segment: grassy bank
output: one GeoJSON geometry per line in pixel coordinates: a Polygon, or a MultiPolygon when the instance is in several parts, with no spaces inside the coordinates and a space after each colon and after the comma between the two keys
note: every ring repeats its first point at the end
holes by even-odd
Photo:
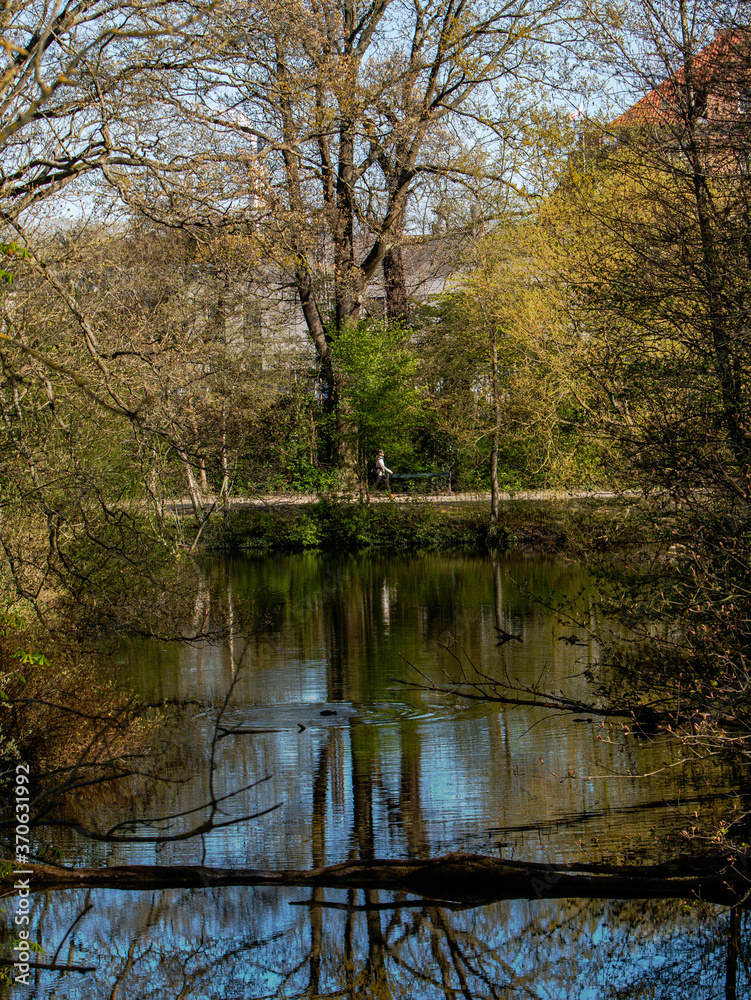
{"type": "Polygon", "coordinates": [[[201,540],[205,548],[212,551],[263,550],[289,552],[316,549],[323,551],[360,551],[372,548],[394,551],[487,550],[520,549],[543,552],[579,552],[602,549],[628,541],[643,540],[643,530],[635,528],[628,505],[614,500],[519,500],[504,503],[499,526],[491,527],[489,505],[484,502],[435,504],[417,500],[406,503],[368,503],[325,495],[315,502],[303,505],[281,504],[264,508],[238,508],[230,510],[225,518],[210,522],[201,540]]]}

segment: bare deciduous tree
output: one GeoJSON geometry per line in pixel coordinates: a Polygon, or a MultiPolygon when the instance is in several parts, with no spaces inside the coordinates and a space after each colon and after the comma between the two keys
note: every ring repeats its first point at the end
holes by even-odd
{"type": "Polygon", "coordinates": [[[213,226],[232,226],[260,246],[269,271],[294,286],[317,357],[327,406],[336,412],[340,393],[334,357],[336,335],[365,311],[370,289],[383,271],[386,315],[404,319],[408,306],[401,244],[411,227],[410,210],[428,199],[427,187],[433,180],[473,188],[490,177],[495,185],[513,179],[516,164],[509,152],[526,128],[525,82],[544,75],[544,46],[563,11],[559,0],[509,0],[492,8],[475,0],[442,0],[437,4],[400,5],[391,0],[363,4],[353,0],[235,5],[228,0],[213,11],[210,36],[191,47],[192,67],[153,76],[154,89],[144,108],[160,124],[173,115],[173,125],[153,134],[153,149],[134,178],[135,146],[126,166],[108,165],[107,175],[127,200],[161,223],[210,231],[213,226]],[[195,155],[189,157],[185,133],[189,132],[195,155]]]}

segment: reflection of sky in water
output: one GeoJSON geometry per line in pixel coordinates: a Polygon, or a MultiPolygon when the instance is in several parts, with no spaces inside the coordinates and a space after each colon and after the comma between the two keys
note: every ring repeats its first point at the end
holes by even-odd
{"type": "MultiPolygon", "coordinates": [[[[425,855],[457,849],[505,853],[532,860],[578,860],[583,852],[608,857],[654,849],[652,830],[680,831],[692,813],[713,807],[708,788],[687,795],[694,777],[686,768],[674,768],[674,746],[623,739],[619,729],[545,710],[472,701],[404,687],[400,680],[444,683],[460,674],[480,682],[506,677],[586,699],[593,697],[583,672],[600,651],[586,627],[594,624],[587,596],[588,580],[579,567],[548,560],[445,557],[330,559],[308,556],[212,562],[198,605],[215,626],[239,615],[227,602],[247,595],[256,616],[252,638],[186,648],[133,641],[124,651],[122,675],[148,699],[197,699],[204,707],[181,720],[173,739],[184,744],[190,783],[153,799],[161,813],[199,806],[208,796],[207,759],[217,704],[234,680],[234,694],[220,723],[226,728],[252,730],[219,741],[216,784],[221,793],[270,777],[231,805],[241,815],[280,805],[279,810],[238,828],[219,830],[206,840],[207,862],[300,867],[343,860],[364,845],[378,856],[425,855]],[[524,641],[496,645],[496,625],[522,636],[524,641]],[[650,782],[623,778],[629,773],[664,771],[650,782]],[[315,823],[323,830],[315,845],[309,832],[315,823]],[[572,646],[560,638],[573,632],[580,640],[572,646]]],[[[196,856],[198,849],[184,845],[159,849],[162,862],[196,856]]],[[[131,847],[108,855],[148,861],[153,849],[131,847]]]]}
{"type": "MultiPolygon", "coordinates": [[[[176,890],[132,893],[71,891],[55,894],[38,907],[35,931],[51,954],[75,915],[92,906],[76,927],[74,948],[64,947],[69,961],[98,966],[94,973],[63,978],[44,974],[30,997],[97,1000],[117,994],[120,1000],[159,998],[269,997],[306,995],[311,987],[327,995],[364,996],[364,979],[382,983],[375,996],[443,1000],[448,996],[534,998],[682,997],[692,1000],[726,997],[732,956],[728,951],[728,912],[678,901],[510,901],[458,912],[423,904],[399,907],[393,894],[300,889],[225,888],[218,890],[176,890]],[[365,902],[387,908],[363,911],[365,902]]],[[[736,986],[739,997],[750,984],[741,961],[736,986]]],[[[747,913],[735,918],[742,941],[749,923],[747,913]]]]}
{"type": "MultiPolygon", "coordinates": [[[[706,777],[677,766],[671,744],[623,739],[619,729],[537,709],[466,700],[403,687],[401,680],[437,681],[458,676],[457,655],[469,680],[510,677],[586,699],[592,696],[582,672],[600,652],[583,627],[560,623],[562,605],[581,593],[578,604],[565,607],[591,624],[586,578],[578,567],[547,561],[431,557],[334,560],[308,556],[213,563],[195,608],[214,623],[239,622],[243,594],[255,616],[251,639],[186,647],[132,641],[123,647],[120,675],[148,701],[191,701],[164,730],[176,784],[131,787],[131,798],[100,803],[95,819],[104,826],[119,822],[124,808],[154,817],[199,807],[209,799],[209,758],[218,705],[234,682],[215,753],[217,795],[257,785],[224,805],[230,819],[280,805],[267,815],[215,831],[204,839],[161,845],[82,845],[63,835],[58,842],[81,861],[191,863],[269,868],[307,868],[362,856],[431,856],[457,849],[545,862],[656,855],[655,832],[680,831],[697,813],[708,817],[715,805],[706,777]],[[495,625],[522,635],[525,641],[496,646],[495,625]],[[628,773],[663,771],[650,781],[633,780],[628,773]],[[560,640],[576,628],[581,645],[560,640]]],[[[394,996],[446,996],[409,971],[431,963],[438,984],[464,947],[470,967],[483,969],[512,996],[605,996],[638,979],[658,985],[684,954],[702,982],[703,957],[720,916],[670,903],[511,902],[460,913],[408,909],[356,914],[310,905],[310,890],[222,889],[202,892],[90,893],[94,908],[75,929],[76,954],[101,966],[98,974],[63,986],[57,996],[106,997],[135,940],[139,956],[119,996],[271,996],[284,981],[292,994],[308,985],[320,953],[320,987],[341,989],[348,940],[355,966],[382,966],[407,991],[394,996]]],[[[85,895],[70,892],[35,901],[45,940],[57,941],[84,903],[85,895]]],[[[319,892],[316,901],[363,903],[364,896],[319,892]]],[[[493,995],[474,971],[478,997],[493,995]]],[[[722,775],[710,776],[718,791],[722,775]]]]}

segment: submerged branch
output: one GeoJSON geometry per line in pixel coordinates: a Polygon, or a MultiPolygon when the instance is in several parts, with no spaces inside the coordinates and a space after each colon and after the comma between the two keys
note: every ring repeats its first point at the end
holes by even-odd
{"type": "Polygon", "coordinates": [[[633,699],[616,702],[613,692],[601,691],[599,700],[586,701],[544,689],[539,682],[528,686],[506,675],[502,680],[484,671],[473,662],[464,649],[458,654],[446,644],[442,646],[457,662],[457,672],[443,683],[437,682],[406,658],[401,657],[422,679],[392,678],[400,687],[468,700],[531,708],[539,708],[582,716],[625,720],[625,732],[658,733],[675,736],[689,742],[719,735],[724,750],[739,750],[751,731],[750,721],[740,714],[737,699],[731,698],[732,704],[722,704],[718,695],[711,703],[691,703],[677,694],[638,700],[633,699]]]}
{"type": "MultiPolygon", "coordinates": [[[[378,889],[408,893],[429,899],[478,904],[504,899],[565,898],[695,898],[728,905],[743,903],[751,890],[751,855],[737,853],[703,857],[685,857],[653,866],[591,864],[549,865],[506,860],[479,855],[455,853],[429,860],[391,860],[353,861],[314,870],[269,871],[256,869],[191,866],[130,865],[87,869],[73,869],[40,864],[25,865],[25,876],[32,892],[78,887],[104,887],[126,890],[247,885],[378,889]]],[[[2,875],[3,895],[11,895],[18,875],[11,870],[2,875]]]]}

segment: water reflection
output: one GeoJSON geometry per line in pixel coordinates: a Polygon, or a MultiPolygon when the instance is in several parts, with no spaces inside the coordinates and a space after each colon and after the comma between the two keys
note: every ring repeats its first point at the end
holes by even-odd
{"type": "MultiPolygon", "coordinates": [[[[185,783],[148,790],[152,815],[199,809],[214,790],[221,796],[269,777],[232,804],[236,816],[281,806],[260,820],[217,831],[198,846],[164,846],[158,851],[161,863],[189,860],[279,868],[335,863],[353,856],[424,856],[463,850],[545,861],[655,854],[655,833],[679,832],[713,810],[723,777],[679,764],[670,742],[624,740],[620,729],[543,710],[466,700],[402,686],[401,680],[444,680],[458,673],[457,656],[491,676],[515,678],[586,699],[592,696],[586,672],[600,653],[591,631],[574,623],[593,619],[588,580],[581,567],[551,560],[425,556],[406,559],[373,557],[338,559],[307,555],[209,562],[195,604],[195,627],[231,626],[224,641],[187,646],[131,641],[123,649],[121,676],[147,699],[185,705],[167,736],[173,753],[173,776],[185,783]],[[522,637],[498,645],[498,629],[522,637]],[[217,708],[232,690],[216,731],[217,708]],[[647,781],[629,775],[656,773],[647,781]]],[[[103,849],[109,860],[152,860],[154,848],[103,849]]],[[[101,804],[100,823],[117,822],[118,803],[101,804]]]]}
{"type": "MultiPolygon", "coordinates": [[[[337,559],[307,556],[207,562],[188,626],[194,630],[226,629],[224,641],[190,646],[131,640],[122,649],[119,674],[147,700],[167,704],[169,722],[163,735],[170,782],[132,784],[128,797],[86,803],[91,820],[105,826],[123,821],[124,813],[154,816],[197,812],[171,824],[171,834],[204,816],[207,799],[256,785],[224,805],[229,819],[280,804],[276,811],[196,840],[160,845],[106,846],[59,838],[68,858],[91,863],[138,862],[232,864],[262,868],[308,868],[355,858],[433,856],[457,849],[539,861],[658,857],[667,835],[709,817],[735,776],[681,765],[672,743],[623,738],[620,728],[518,706],[505,706],[403,687],[402,680],[456,677],[458,658],[492,676],[513,678],[591,698],[586,672],[599,655],[593,618],[588,579],[580,567],[548,560],[425,557],[337,559]],[[522,638],[498,644],[499,629],[522,638]]],[[[48,998],[252,998],[308,995],[436,998],[535,997],[740,996],[747,985],[747,916],[676,901],[512,901],[462,911],[377,891],[225,889],[133,893],[68,891],[35,897],[34,921],[47,958],[97,967],[94,973],[38,972],[32,996],[48,998]]]]}
{"type": "Polygon", "coordinates": [[[568,998],[638,997],[733,998],[747,995],[749,980],[748,913],[672,901],[511,901],[461,911],[376,891],[232,889],[178,890],[123,895],[105,891],[56,893],[40,902],[35,930],[51,955],[78,913],[85,913],[60,951],[66,961],[97,967],[89,974],[39,973],[29,997],[126,1000],[229,997],[260,998],[322,995],[349,998],[443,998],[568,998]]]}

